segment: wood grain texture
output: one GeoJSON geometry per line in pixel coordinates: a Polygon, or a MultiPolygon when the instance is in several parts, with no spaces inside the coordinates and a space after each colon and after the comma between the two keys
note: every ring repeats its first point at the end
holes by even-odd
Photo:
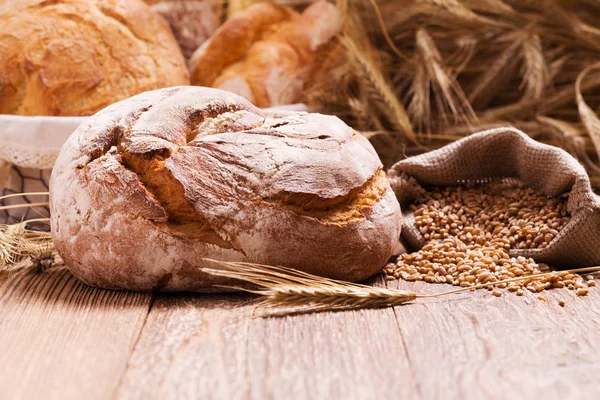
{"type": "MultiPolygon", "coordinates": [[[[548,299],[544,303],[528,292],[523,298],[507,292],[498,299],[485,290],[435,299],[426,299],[392,309],[311,314],[267,319],[254,318],[255,302],[247,295],[160,294],[153,301],[151,295],[93,289],[79,282],[64,270],[42,274],[0,277],[0,399],[209,399],[213,398],[258,399],[282,398],[289,399],[487,399],[596,399],[600,390],[600,288],[592,288],[587,297],[577,297],[569,290],[553,290],[542,294],[548,299]],[[558,305],[558,298],[567,301],[564,309],[558,305]]],[[[449,290],[451,286],[393,281],[387,285],[429,294],[449,290]]]]}
{"type": "Polygon", "coordinates": [[[113,395],[144,322],[151,302],[151,295],[101,290],[92,288],[78,281],[65,270],[57,270],[37,275],[16,274],[9,277],[0,275],[0,399],[106,399],[113,395]]]}
{"type": "Polygon", "coordinates": [[[205,295],[183,294],[176,295],[162,294],[156,298],[139,341],[129,363],[116,397],[122,399],[171,399],[243,398],[250,384],[248,372],[246,340],[253,307],[245,306],[248,296],[232,295],[205,295]]]}
{"type": "MultiPolygon", "coordinates": [[[[538,294],[527,292],[522,298],[507,292],[499,298],[484,290],[435,299],[421,300],[415,304],[394,309],[409,355],[413,372],[418,377],[419,389],[425,399],[588,399],[597,399],[600,392],[600,290],[591,287],[589,296],[579,297],[567,289],[556,289],[538,294]],[[564,308],[558,305],[559,298],[567,302],[564,308]],[[541,294],[547,301],[536,299],[541,294]]],[[[392,281],[387,285],[424,293],[434,293],[449,290],[452,286],[392,281]]]]}
{"type": "Polygon", "coordinates": [[[146,325],[131,359],[118,394],[120,399],[146,399],[151,398],[184,399],[189,398],[218,399],[222,398],[265,399],[276,398],[301,399],[341,398],[348,399],[383,398],[418,398],[415,382],[410,370],[405,349],[392,310],[374,310],[338,313],[324,313],[269,319],[251,318],[254,307],[247,297],[227,296],[161,295],[155,301],[146,325]]]}

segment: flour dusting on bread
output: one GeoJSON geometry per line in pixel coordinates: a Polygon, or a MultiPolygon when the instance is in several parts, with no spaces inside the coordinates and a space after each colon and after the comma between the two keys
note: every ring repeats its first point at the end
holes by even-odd
{"type": "Polygon", "coordinates": [[[214,285],[228,282],[201,272],[205,258],[282,265],[338,279],[361,280],[377,272],[392,254],[400,234],[400,209],[377,157],[367,140],[335,117],[304,113],[278,113],[258,109],[239,96],[214,89],[195,87],[177,87],[144,93],[111,106],[92,117],[73,134],[61,152],[51,179],[51,227],[56,247],[71,271],[89,284],[108,288],[146,290],[214,290],[214,285]]]}

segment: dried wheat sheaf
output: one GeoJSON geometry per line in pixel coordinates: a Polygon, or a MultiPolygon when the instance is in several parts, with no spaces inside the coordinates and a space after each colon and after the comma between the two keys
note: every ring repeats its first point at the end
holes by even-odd
{"type": "Polygon", "coordinates": [[[326,112],[336,114],[358,130],[366,131],[386,164],[397,161],[404,152],[411,154],[438,147],[476,131],[498,126],[512,125],[526,132],[537,140],[562,147],[578,158],[587,169],[595,186],[599,187],[600,120],[596,113],[600,103],[600,17],[600,2],[585,0],[518,1],[514,0],[337,0],[336,3],[346,19],[344,30],[336,44],[324,50],[316,72],[306,89],[304,101],[326,112]]]}

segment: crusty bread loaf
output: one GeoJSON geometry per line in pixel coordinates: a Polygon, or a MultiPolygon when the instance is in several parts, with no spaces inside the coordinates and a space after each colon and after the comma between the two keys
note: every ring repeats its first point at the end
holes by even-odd
{"type": "Polygon", "coordinates": [[[192,84],[218,88],[239,94],[260,107],[266,107],[297,102],[305,83],[309,79],[314,63],[317,50],[332,39],[342,28],[342,18],[334,5],[323,1],[311,4],[301,15],[289,8],[266,3],[258,3],[239,13],[224,23],[211,38],[195,52],[189,62],[192,84]]]}
{"type": "Polygon", "coordinates": [[[90,115],[112,103],[144,91],[165,87],[188,84],[189,77],[183,56],[166,22],[140,0],[56,0],[52,1],[34,0],[0,0],[0,114],[73,116],[90,115]]]}
{"type": "Polygon", "coordinates": [[[180,46],[185,57],[189,58],[197,48],[205,42],[216,30],[219,26],[224,0],[145,0],[152,8],[167,20],[180,46]]]}
{"type": "Polygon", "coordinates": [[[115,104],[94,115],[73,134],[63,148],[53,171],[50,186],[51,227],[56,248],[70,270],[88,284],[107,288],[141,290],[151,289],[204,291],[227,281],[204,274],[199,268],[207,265],[203,258],[282,265],[333,278],[357,281],[376,273],[392,254],[399,238],[401,222],[400,209],[375,152],[367,140],[335,117],[317,114],[268,112],[258,109],[237,95],[214,89],[187,86],[147,92],[115,104]]]}

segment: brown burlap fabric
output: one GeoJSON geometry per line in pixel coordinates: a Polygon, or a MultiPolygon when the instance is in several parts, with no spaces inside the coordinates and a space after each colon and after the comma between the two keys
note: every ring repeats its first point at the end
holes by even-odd
{"type": "MultiPolygon", "coordinates": [[[[570,268],[600,265],[600,198],[593,193],[589,179],[583,167],[568,153],[558,148],[537,142],[515,128],[500,128],[474,134],[437,150],[403,160],[393,165],[387,174],[404,210],[408,210],[407,204],[415,200],[424,190],[423,185],[445,186],[471,182],[483,182],[501,178],[517,178],[529,187],[551,197],[570,192],[568,199],[568,209],[571,214],[571,221],[545,249],[511,250],[510,255],[530,257],[558,268],[570,268]]],[[[406,211],[401,234],[414,248],[419,248],[426,242],[414,224],[414,218],[406,211]]]]}

